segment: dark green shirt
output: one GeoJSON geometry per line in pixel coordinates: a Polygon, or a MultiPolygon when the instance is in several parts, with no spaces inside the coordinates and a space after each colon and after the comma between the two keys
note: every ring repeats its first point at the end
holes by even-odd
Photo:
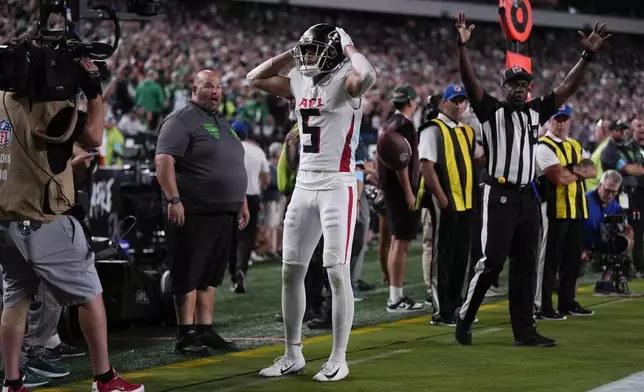
{"type": "Polygon", "coordinates": [[[187,106],[171,113],[161,124],[156,153],[172,155],[176,159],[175,168],[178,190],[186,213],[230,211],[235,212],[239,211],[245,199],[247,183],[247,176],[244,163],[245,152],[241,142],[231,128],[229,122],[221,115],[196,105],[191,101],[187,106]]]}

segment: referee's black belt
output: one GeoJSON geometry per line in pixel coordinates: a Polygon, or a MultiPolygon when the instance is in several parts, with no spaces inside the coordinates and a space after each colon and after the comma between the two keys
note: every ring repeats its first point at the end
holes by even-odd
{"type": "Polygon", "coordinates": [[[491,177],[486,178],[483,182],[493,187],[496,187],[512,191],[519,193],[533,192],[533,188],[531,183],[527,184],[518,184],[512,183],[495,178],[491,177]]]}

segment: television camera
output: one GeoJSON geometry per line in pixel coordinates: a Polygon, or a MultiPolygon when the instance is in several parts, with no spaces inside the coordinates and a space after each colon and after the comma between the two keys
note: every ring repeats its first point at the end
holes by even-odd
{"type": "Polygon", "coordinates": [[[82,71],[78,61],[85,56],[93,59],[104,81],[110,75],[104,60],[110,57],[118,47],[120,36],[120,27],[119,20],[149,20],[158,15],[160,8],[160,0],[128,0],[127,12],[121,14],[108,4],[100,3],[88,8],[88,0],[39,0],[40,17],[35,33],[12,39],[0,46],[0,90],[13,92],[28,97],[33,102],[43,102],[67,100],[75,94],[82,71]],[[111,44],[100,42],[83,42],[76,31],[76,23],[80,20],[111,20],[114,24],[114,37],[111,44]],[[55,14],[61,15],[65,22],[61,29],[48,29],[49,17],[55,14]]]}
{"type": "Polygon", "coordinates": [[[625,273],[625,269],[629,260],[625,252],[627,250],[629,241],[627,237],[622,234],[626,224],[626,216],[618,214],[616,215],[605,215],[600,227],[601,233],[601,239],[605,246],[604,250],[600,255],[599,260],[600,266],[603,270],[612,269],[611,276],[613,285],[619,294],[630,294],[627,277],[625,273]]]}

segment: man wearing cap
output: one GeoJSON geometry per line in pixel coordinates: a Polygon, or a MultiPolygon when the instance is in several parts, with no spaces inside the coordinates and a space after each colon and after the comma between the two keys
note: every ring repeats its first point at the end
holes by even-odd
{"type": "Polygon", "coordinates": [[[439,115],[420,133],[419,154],[422,176],[419,187],[418,204],[430,210],[433,227],[433,241],[431,275],[431,294],[434,311],[431,324],[443,326],[456,326],[454,311],[462,302],[461,294],[469,258],[473,219],[472,212],[475,182],[474,177],[473,159],[483,157],[482,148],[477,145],[474,131],[470,126],[459,123],[468,105],[467,95],[462,85],[452,84],[445,89],[439,104],[439,115]]]}
{"type": "Polygon", "coordinates": [[[456,19],[457,40],[461,78],[473,110],[482,125],[483,146],[487,168],[487,175],[482,186],[482,221],[481,240],[483,254],[475,266],[475,274],[470,282],[466,298],[458,313],[455,338],[462,345],[472,345],[472,324],[486,293],[502,271],[506,259],[510,258],[509,295],[509,306],[514,338],[513,345],[539,347],[552,347],[556,345],[556,341],[538,334],[533,317],[533,298],[532,281],[536,265],[539,225],[539,199],[535,183],[536,165],[536,147],[539,130],[578,89],[583,81],[586,70],[605,40],[610,37],[605,24],[597,22],[589,36],[579,32],[584,50],[580,59],[558,87],[544,96],[528,101],[528,95],[533,76],[520,66],[512,66],[504,71],[502,83],[503,101],[499,100],[486,93],[476,76],[467,48],[474,26],[467,26],[464,13],[459,13],[456,19]]]}
{"type": "Polygon", "coordinates": [[[590,316],[594,312],[584,308],[575,301],[576,283],[581,267],[583,221],[588,218],[588,213],[584,180],[595,176],[596,172],[595,166],[579,142],[568,136],[571,125],[571,108],[564,103],[550,120],[550,129],[539,141],[536,158],[538,169],[542,174],[538,179],[542,183],[541,192],[541,215],[543,232],[537,270],[537,279],[535,299],[536,320],[566,320],[566,315],[581,316],[590,316]],[[554,308],[552,298],[557,272],[559,273],[558,310],[554,308]]]}
{"type": "Polygon", "coordinates": [[[386,209],[386,216],[391,235],[391,243],[388,256],[388,267],[390,291],[387,307],[388,312],[403,312],[416,311],[422,309],[424,303],[417,303],[403,294],[403,283],[405,272],[405,267],[409,249],[409,243],[415,238],[420,226],[420,212],[416,210],[416,193],[419,182],[418,137],[412,118],[418,106],[418,98],[414,89],[410,86],[405,84],[395,88],[391,100],[395,109],[384,128],[399,133],[408,140],[411,150],[411,158],[407,168],[399,172],[394,171],[383,165],[378,165],[379,175],[379,185],[384,194],[386,209]]]}
{"type": "Polygon", "coordinates": [[[642,233],[641,213],[644,209],[644,188],[640,184],[644,184],[644,161],[639,144],[635,141],[629,141],[627,133],[628,125],[622,121],[614,121],[608,127],[610,131],[609,140],[600,157],[603,171],[616,170],[622,175],[621,191],[618,200],[622,208],[627,211],[628,220],[634,230],[634,244],[632,254],[633,264],[636,268],[644,266],[644,238],[637,233],[642,233]]]}

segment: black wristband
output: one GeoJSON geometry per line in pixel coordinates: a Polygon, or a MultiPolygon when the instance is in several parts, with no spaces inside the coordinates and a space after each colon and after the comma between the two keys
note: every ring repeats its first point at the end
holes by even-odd
{"type": "Polygon", "coordinates": [[[582,53],[581,58],[587,61],[587,62],[591,62],[595,60],[595,53],[587,50],[584,50],[582,53]]]}
{"type": "Polygon", "coordinates": [[[457,45],[458,47],[462,47],[466,46],[466,42],[463,42],[459,39],[457,39],[457,45]]]}
{"type": "Polygon", "coordinates": [[[85,95],[88,100],[91,100],[97,98],[97,96],[102,95],[102,85],[100,75],[97,71],[92,71],[82,75],[78,82],[79,86],[85,95]]]}

